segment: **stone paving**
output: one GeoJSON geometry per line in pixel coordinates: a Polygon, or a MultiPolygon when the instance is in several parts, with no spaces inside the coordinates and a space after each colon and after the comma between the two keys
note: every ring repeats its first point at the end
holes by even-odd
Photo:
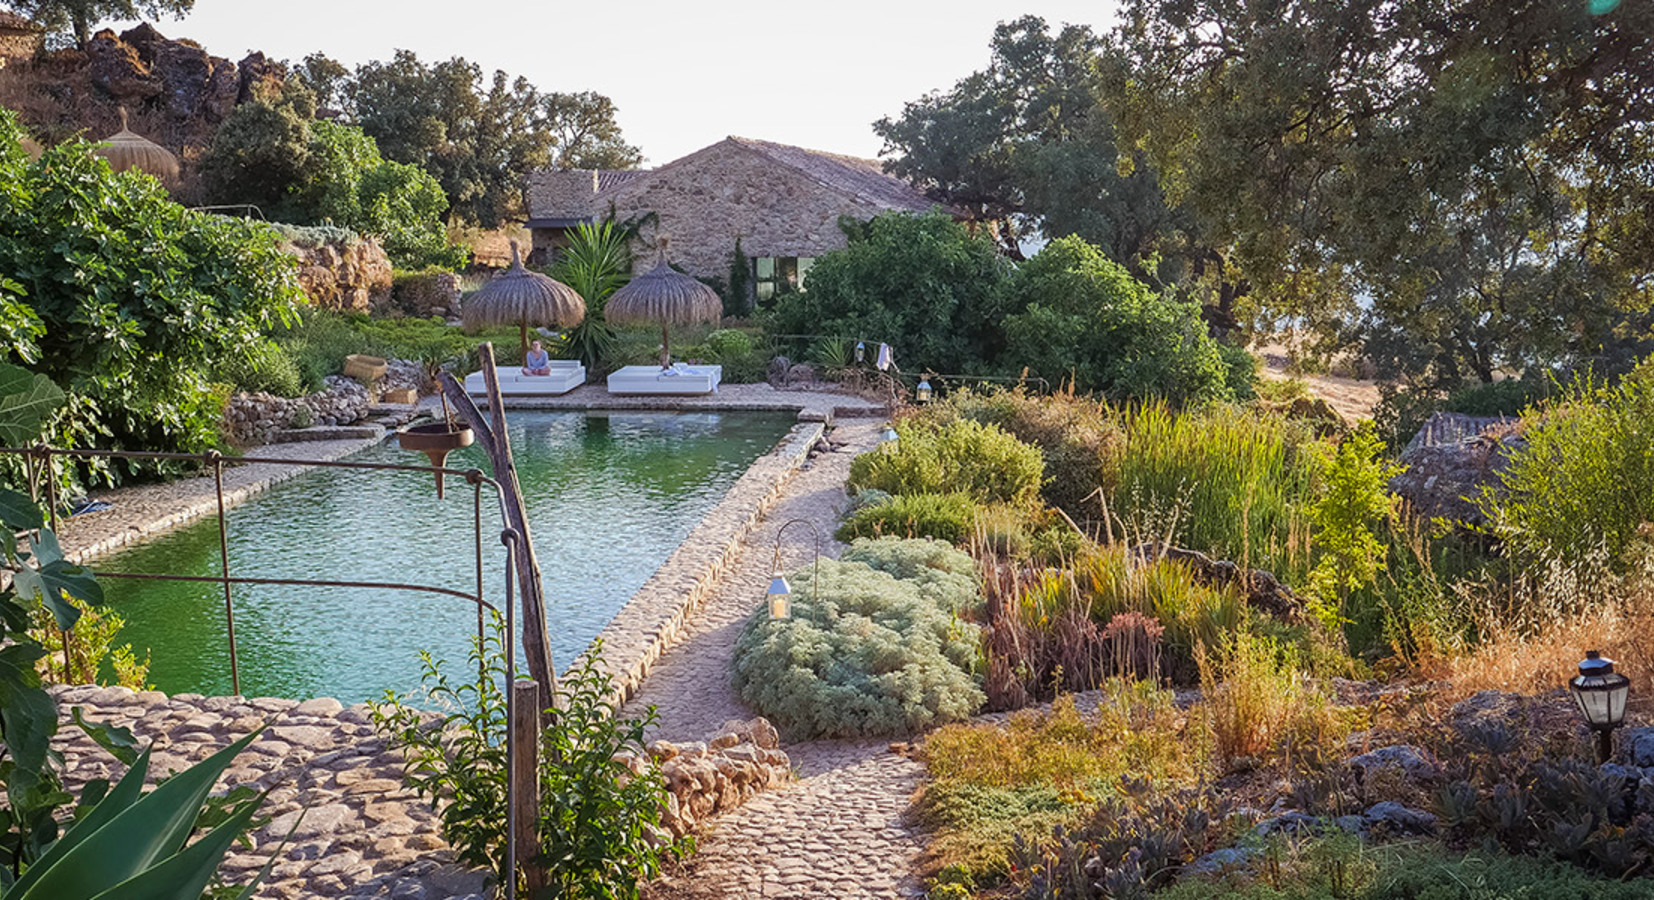
{"type": "MultiPolygon", "coordinates": [[[[739,808],[714,820],[685,866],[650,886],[650,898],[848,900],[921,896],[912,873],[923,839],[907,820],[909,800],[920,784],[924,768],[878,739],[782,743],[795,765],[800,780],[787,788],[754,797],[739,808]]],[[[694,615],[680,643],[664,653],[625,710],[633,715],[655,705],[660,718],[652,733],[664,737],[699,734],[709,723],[752,716],[730,686],[730,661],[741,624],[761,605],[771,570],[776,531],[785,523],[800,517],[818,526],[826,537],[823,554],[835,557],[840,547],[830,539],[846,501],[843,489],[852,457],[876,445],[883,423],[843,422],[828,435],[837,449],[815,456],[790,482],[784,496],[740,547],[722,579],[694,615]]],[[[788,528],[781,563],[787,569],[809,562],[813,537],[804,525],[788,528]]]]}
{"type": "MultiPolygon", "coordinates": [[[[241,785],[272,790],[261,812],[272,820],[252,834],[253,848],[233,847],[220,870],[229,883],[245,883],[267,862],[297,821],[298,827],[267,880],[254,895],[259,900],[335,897],[353,900],[481,900],[485,873],[455,866],[431,808],[400,784],[402,758],[375,735],[366,705],[344,708],[334,699],[294,700],[135,692],[117,687],[76,686],[51,688],[64,710],[80,706],[89,720],[130,727],[144,746],[152,746],[151,772],[157,776],[184,769],[261,726],[269,726],[233,764],[218,784],[222,790],[241,785]]],[[[118,778],[123,768],[75,727],[62,727],[53,745],[66,757],[66,785],[78,795],[80,786],[92,778],[118,778]]]]}

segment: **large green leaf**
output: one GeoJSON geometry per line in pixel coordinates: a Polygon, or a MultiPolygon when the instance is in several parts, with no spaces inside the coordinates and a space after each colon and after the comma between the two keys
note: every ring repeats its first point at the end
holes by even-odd
{"type": "Polygon", "coordinates": [[[39,507],[26,495],[15,491],[0,489],[0,526],[10,531],[39,528],[44,524],[39,507]]]}
{"type": "Polygon", "coordinates": [[[4,720],[4,745],[14,763],[6,788],[15,806],[26,805],[25,796],[38,787],[52,735],[56,729],[56,708],[50,697],[41,687],[34,663],[46,653],[40,646],[30,643],[16,643],[0,649],[0,715],[4,720]]]}
{"type": "Polygon", "coordinates": [[[94,900],[198,900],[233,842],[247,830],[265,795],[261,795],[258,801],[246,803],[226,821],[188,847],[112,888],[95,896],[94,900]]]}
{"type": "Polygon", "coordinates": [[[66,900],[95,897],[127,881],[179,851],[187,840],[202,806],[214,783],[234,758],[262,733],[262,728],[237,741],[207,759],[176,775],[105,822],[99,815],[103,804],[84,820],[73,826],[64,841],[86,828],[91,831],[70,850],[54,860],[37,863],[26,875],[41,873],[36,880],[23,879],[2,900],[66,900]]]}
{"type": "Polygon", "coordinates": [[[62,405],[64,398],[63,392],[44,375],[35,374],[14,365],[0,363],[0,445],[16,447],[26,445],[37,438],[46,419],[62,405]]]}
{"type": "Polygon", "coordinates": [[[140,796],[148,773],[150,754],[146,748],[137,758],[117,785],[88,813],[79,819],[47,852],[42,855],[3,896],[6,900],[22,895],[64,857],[89,837],[100,830],[120,814],[132,806],[140,796]]]}
{"type": "Polygon", "coordinates": [[[129,766],[134,765],[138,754],[138,740],[130,728],[86,720],[82,707],[76,706],[71,709],[71,721],[103,749],[124,764],[129,766]]]}

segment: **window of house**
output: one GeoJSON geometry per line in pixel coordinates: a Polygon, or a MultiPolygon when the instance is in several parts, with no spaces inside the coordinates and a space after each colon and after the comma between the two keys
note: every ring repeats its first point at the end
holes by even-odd
{"type": "Polygon", "coordinates": [[[753,261],[755,293],[756,299],[762,303],[767,303],[780,293],[803,289],[804,277],[814,263],[814,257],[755,257],[753,261]]]}

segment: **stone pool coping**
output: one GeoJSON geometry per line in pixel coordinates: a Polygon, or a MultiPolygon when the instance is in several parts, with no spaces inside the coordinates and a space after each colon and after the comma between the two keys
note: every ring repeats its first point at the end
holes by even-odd
{"type": "Polygon", "coordinates": [[[798,412],[801,420],[817,420],[834,417],[881,417],[890,414],[888,405],[852,394],[820,389],[777,389],[766,383],[722,385],[715,394],[684,396],[615,396],[600,384],[586,384],[564,395],[531,397],[509,396],[502,399],[505,409],[554,410],[626,410],[734,412],[769,411],[798,412]]]}
{"type": "Polygon", "coordinates": [[[616,707],[632,697],[661,656],[684,635],[688,622],[735,559],[743,540],[752,532],[827,431],[824,422],[800,422],[771,451],[755,460],[648,580],[611,619],[584,654],[589,654],[599,641],[602,645],[601,670],[611,675],[616,707]]]}

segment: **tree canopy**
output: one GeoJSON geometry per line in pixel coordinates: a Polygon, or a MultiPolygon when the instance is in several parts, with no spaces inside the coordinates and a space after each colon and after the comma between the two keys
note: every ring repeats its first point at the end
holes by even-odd
{"type": "Polygon", "coordinates": [[[18,14],[26,16],[51,31],[70,33],[78,45],[85,45],[91,36],[92,27],[102,21],[113,19],[155,18],[163,15],[182,16],[193,8],[195,0],[12,0],[7,4],[18,14]]]}
{"type": "Polygon", "coordinates": [[[523,213],[524,174],[549,165],[584,168],[633,168],[642,160],[639,150],[623,141],[610,99],[595,93],[544,93],[523,78],[496,71],[485,81],[482,68],[460,57],[427,65],[410,51],[401,50],[390,60],[365,63],[346,80],[325,57],[307,57],[303,76],[342,101],[345,114],[375,140],[387,159],[420,166],[440,182],[455,216],[492,228],[523,213]]]}
{"type": "Polygon", "coordinates": [[[1355,3],[1128,0],[1119,26],[1101,37],[1074,25],[1054,33],[1038,18],[1023,18],[995,30],[989,67],[879,123],[894,170],[955,204],[1038,229],[1048,238],[1079,234],[1152,284],[1171,284],[1203,304],[1209,321],[1220,328],[1288,323],[1309,328],[1327,348],[1357,346],[1387,375],[1435,381],[1490,380],[1500,371],[1586,365],[1613,368],[1636,358],[1649,345],[1654,264],[1654,164],[1648,124],[1654,111],[1654,6],[1622,3],[1605,11],[1542,0],[1359,0],[1355,3]]]}
{"type": "Polygon", "coordinates": [[[0,273],[0,360],[19,363],[64,388],[70,398],[67,413],[56,421],[51,439],[56,445],[201,452],[219,444],[224,399],[210,385],[210,371],[229,355],[248,352],[266,327],[289,318],[299,298],[294,260],[281,249],[274,230],[261,223],[194,212],[174,203],[156,180],[133,169],[117,174],[84,143],[71,142],[47,149],[39,161],[31,161],[20,146],[21,131],[10,111],[0,110],[0,273]]]}
{"type": "Polygon", "coordinates": [[[354,126],[313,118],[316,108],[315,96],[297,79],[288,81],[279,96],[263,97],[239,106],[223,125],[202,162],[203,183],[214,203],[257,205],[269,219],[302,225],[333,224],[379,239],[390,258],[399,266],[416,269],[429,265],[460,266],[466,262],[463,249],[449,245],[443,221],[447,200],[436,180],[417,166],[385,160],[373,139],[354,126]]]}

